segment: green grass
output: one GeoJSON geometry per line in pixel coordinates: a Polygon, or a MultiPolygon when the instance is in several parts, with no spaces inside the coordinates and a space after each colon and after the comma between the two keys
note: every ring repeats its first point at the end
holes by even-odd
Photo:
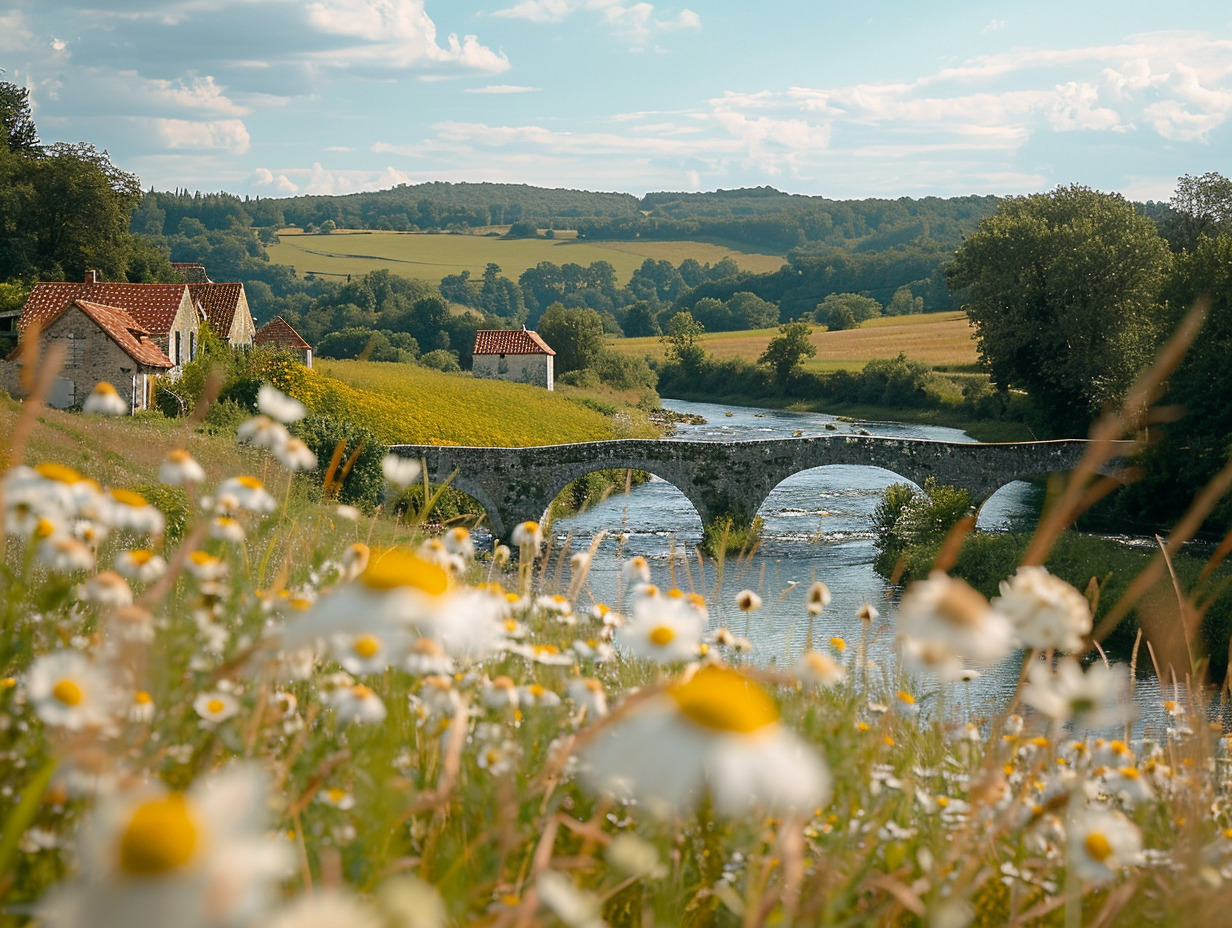
{"type": "Polygon", "coordinates": [[[623,286],[646,258],[670,261],[674,266],[690,256],[702,263],[715,264],[729,256],[744,270],[761,273],[777,270],[784,262],[782,256],[748,252],[713,243],[690,241],[651,242],[581,241],[572,238],[508,240],[486,235],[382,232],[335,232],[328,235],[307,235],[293,231],[283,231],[280,243],[267,247],[272,262],[294,266],[301,277],[308,272],[324,276],[362,275],[382,268],[404,277],[439,282],[443,277],[469,270],[473,278],[481,277],[487,262],[497,263],[505,276],[515,280],[525,270],[547,260],[558,265],[574,263],[586,266],[601,260],[613,264],[618,282],[623,286]]]}

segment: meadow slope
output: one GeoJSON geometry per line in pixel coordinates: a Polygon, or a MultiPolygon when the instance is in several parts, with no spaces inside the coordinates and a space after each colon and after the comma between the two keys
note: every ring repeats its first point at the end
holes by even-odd
{"type": "Polygon", "coordinates": [[[308,235],[293,231],[282,231],[279,243],[267,247],[272,262],[294,266],[299,275],[312,274],[329,277],[344,277],[384,269],[401,276],[438,283],[444,276],[469,271],[472,277],[481,278],[487,262],[499,264],[505,277],[516,280],[524,270],[545,261],[560,265],[574,263],[586,266],[603,259],[613,265],[618,283],[623,286],[646,258],[670,261],[674,266],[690,256],[703,264],[715,264],[730,256],[743,270],[760,273],[777,270],[785,262],[781,256],[747,252],[712,243],[689,241],[581,241],[565,236],[554,239],[510,239],[472,234],[405,233],[376,231],[336,232],[326,235],[308,235]]]}
{"type": "MultiPolygon", "coordinates": [[[[921,315],[883,317],[869,321],[856,329],[837,331],[814,331],[810,340],[817,349],[817,356],[805,361],[802,368],[811,371],[827,371],[839,369],[858,370],[871,360],[897,357],[900,352],[912,359],[937,367],[968,367],[978,362],[974,330],[962,311],[921,315]]],[[[778,329],[753,330],[702,334],[700,342],[706,351],[721,360],[740,357],[755,362],[778,329]]],[[[608,343],[622,354],[660,358],[664,355],[663,346],[657,337],[614,339],[608,343]]]]}

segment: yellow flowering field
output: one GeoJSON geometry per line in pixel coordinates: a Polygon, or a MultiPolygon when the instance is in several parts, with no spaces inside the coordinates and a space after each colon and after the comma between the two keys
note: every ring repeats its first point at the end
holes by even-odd
{"type": "MultiPolygon", "coordinates": [[[[639,411],[630,408],[628,419],[616,420],[570,400],[564,392],[550,392],[528,385],[452,375],[410,365],[359,361],[318,361],[318,376],[305,378],[315,382],[303,398],[315,412],[336,408],[356,422],[369,428],[387,443],[414,443],[510,446],[525,446],[630,437],[653,437],[658,434],[639,411]]],[[[299,397],[294,386],[288,391],[299,397]]]]}
{"type": "MultiPolygon", "coordinates": [[[[207,470],[171,429],[162,448],[142,422],[58,414],[40,425],[39,396],[2,408],[10,439],[0,493],[6,540],[0,588],[0,924],[106,928],[158,925],[198,928],[743,925],[1101,926],[1220,923],[1232,900],[1232,759],[1217,708],[1183,637],[1161,635],[1141,647],[1155,659],[1175,654],[1150,730],[1133,727],[1132,671],[1095,650],[1090,598],[1037,566],[1083,503],[1130,419],[1110,418],[1041,521],[1026,557],[992,601],[939,569],[891,602],[861,607],[856,635],[825,638],[790,664],[768,661],[747,638],[713,620],[720,611],[752,620],[769,596],[793,603],[803,622],[825,629],[835,576],[802,589],[745,588],[725,604],[691,582],[699,552],[684,552],[668,566],[616,549],[616,593],[597,602],[589,579],[598,544],[572,551],[527,521],[484,552],[464,527],[427,537],[422,526],[301,501],[312,455],[286,429],[309,405],[265,384],[256,398],[261,413],[239,426],[241,472],[207,470]],[[150,444],[101,481],[93,460],[39,459],[47,427],[106,431],[150,444]],[[962,693],[979,670],[1011,658],[1022,666],[1016,687],[997,704],[972,711],[962,693]],[[173,536],[165,512],[134,484],[158,485],[188,516],[173,536]]],[[[392,490],[416,482],[418,463],[390,456],[381,469],[392,490]]],[[[1183,615],[1202,606],[1179,589],[1183,615]]],[[[332,401],[331,382],[309,402],[332,401]]]]}

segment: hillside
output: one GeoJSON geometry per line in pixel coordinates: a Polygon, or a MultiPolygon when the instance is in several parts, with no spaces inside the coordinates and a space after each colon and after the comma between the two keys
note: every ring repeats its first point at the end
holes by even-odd
{"type": "Polygon", "coordinates": [[[612,264],[618,284],[623,287],[645,259],[666,260],[675,265],[690,257],[703,264],[717,264],[729,256],[744,271],[763,274],[777,270],[784,264],[783,256],[746,251],[705,242],[582,241],[571,235],[552,239],[511,239],[475,234],[409,233],[353,230],[310,235],[295,229],[279,231],[280,242],[266,246],[271,262],[293,266],[301,278],[307,274],[337,278],[360,275],[385,268],[397,275],[438,283],[447,275],[469,271],[473,278],[480,279],[488,262],[499,265],[504,276],[515,280],[526,270],[544,262],[588,266],[599,260],[612,264]]]}
{"type": "MultiPolygon", "coordinates": [[[[804,370],[823,371],[840,369],[857,370],[870,360],[894,358],[900,353],[933,366],[966,367],[978,362],[973,330],[965,314],[958,311],[923,315],[884,317],[871,320],[856,329],[837,331],[814,331],[810,340],[817,349],[817,355],[803,363],[804,370]]],[[[721,361],[739,357],[755,362],[778,329],[765,329],[754,331],[707,333],[701,336],[700,342],[707,352],[721,361]]],[[[613,349],[630,356],[663,358],[663,347],[657,337],[615,339],[609,343],[613,349]]]]}

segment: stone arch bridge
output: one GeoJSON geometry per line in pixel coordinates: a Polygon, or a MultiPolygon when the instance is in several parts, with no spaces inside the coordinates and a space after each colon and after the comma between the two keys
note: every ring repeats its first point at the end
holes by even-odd
{"type": "MultiPolygon", "coordinates": [[[[967,490],[978,505],[1013,480],[1072,469],[1086,450],[1088,441],[1076,440],[988,444],[846,435],[831,436],[722,442],[663,439],[631,439],[517,448],[410,445],[394,445],[390,450],[402,456],[421,459],[432,483],[446,482],[476,499],[484,507],[492,534],[503,538],[520,521],[539,521],[549,504],[568,483],[593,471],[609,469],[644,470],[673,484],[689,499],[705,524],[727,515],[739,524],[748,524],[771,491],[786,478],[805,470],[828,465],[866,465],[880,467],[921,486],[928,477],[967,490]]],[[[1133,442],[1121,442],[1118,450],[1127,458],[1137,448],[1133,442]]]]}

